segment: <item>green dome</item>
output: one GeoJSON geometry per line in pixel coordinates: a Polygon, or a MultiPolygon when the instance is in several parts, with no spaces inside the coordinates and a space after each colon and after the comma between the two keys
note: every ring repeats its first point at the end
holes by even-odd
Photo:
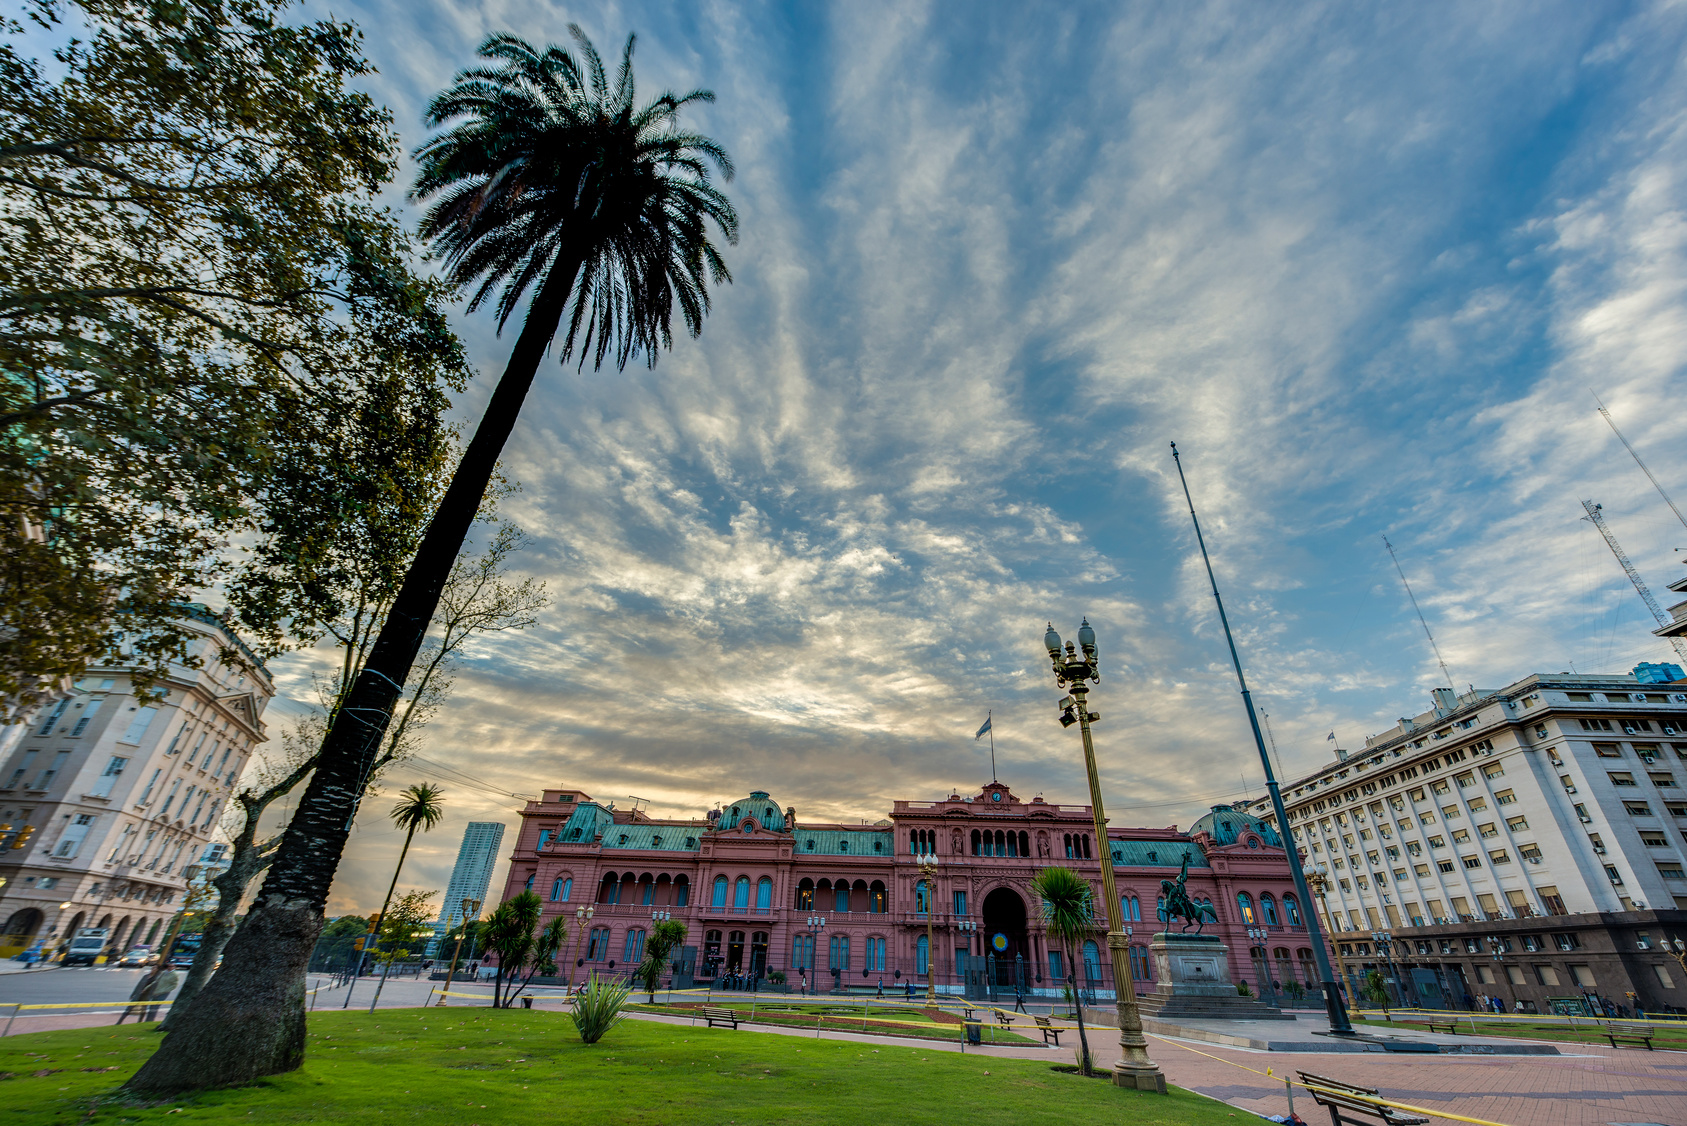
{"type": "Polygon", "coordinates": [[[776,832],[786,831],[786,817],[779,805],[766,791],[754,791],[745,797],[720,803],[718,820],[715,824],[716,829],[738,829],[746,817],[753,817],[762,828],[776,832]]]}
{"type": "Polygon", "coordinates": [[[1282,848],[1282,841],[1275,829],[1257,817],[1235,809],[1228,805],[1216,805],[1211,807],[1211,812],[1198,819],[1189,829],[1191,836],[1203,832],[1208,833],[1219,846],[1232,845],[1243,839],[1243,834],[1250,831],[1258,836],[1265,845],[1282,848]]]}

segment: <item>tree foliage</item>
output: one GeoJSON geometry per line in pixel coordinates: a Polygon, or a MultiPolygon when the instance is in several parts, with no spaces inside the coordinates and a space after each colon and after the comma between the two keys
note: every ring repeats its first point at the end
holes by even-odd
{"type": "Polygon", "coordinates": [[[412,891],[406,893],[387,908],[376,939],[377,961],[388,963],[403,960],[414,952],[419,942],[433,933],[429,922],[436,913],[430,902],[438,891],[412,891]]]}
{"type": "Polygon", "coordinates": [[[683,945],[688,932],[684,924],[675,920],[667,920],[657,924],[650,933],[646,941],[643,959],[632,975],[644,986],[653,1005],[655,991],[673,953],[683,945]]]}
{"type": "Polygon", "coordinates": [[[1043,922],[1049,936],[1065,953],[1069,977],[1068,984],[1072,986],[1073,1011],[1077,1016],[1081,1050],[1080,1066],[1084,1075],[1092,1074],[1092,1063],[1082,1016],[1082,1006],[1076,994],[1076,951],[1096,926],[1093,915],[1093,892],[1088,882],[1071,870],[1061,866],[1052,866],[1038,871],[1029,890],[1041,901],[1043,922]]]}
{"type": "MultiPolygon", "coordinates": [[[[339,449],[373,400],[406,402],[405,418],[428,422],[412,443],[438,438],[441,380],[460,386],[466,365],[441,311],[442,287],[413,275],[403,225],[374,200],[397,166],[389,115],[354,87],[368,71],[353,26],[325,20],[293,27],[281,21],[288,0],[30,0],[25,19],[0,20],[0,308],[0,695],[28,704],[128,632],[157,669],[183,649],[171,606],[232,572],[227,540],[237,534],[280,535],[308,487],[304,477],[361,463],[312,457],[310,450],[339,449]],[[27,21],[62,44],[46,64],[20,48],[27,21]]],[[[356,490],[335,484],[318,504],[363,502],[356,490]]]]}

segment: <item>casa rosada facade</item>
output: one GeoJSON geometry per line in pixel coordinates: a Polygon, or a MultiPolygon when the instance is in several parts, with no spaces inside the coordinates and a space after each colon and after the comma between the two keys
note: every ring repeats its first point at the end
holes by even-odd
{"type": "MultiPolygon", "coordinates": [[[[1090,807],[1020,799],[998,781],[973,794],[936,801],[896,801],[889,818],[870,824],[803,822],[762,790],[720,805],[700,820],[660,819],[594,801],[580,790],[552,789],[524,807],[503,899],[530,889],[542,899],[545,920],[563,913],[571,918],[564,960],[599,972],[626,973],[642,959],[644,941],[658,911],[684,923],[698,978],[733,972],[758,977],[782,969],[794,985],[805,976],[811,986],[924,983],[929,964],[944,992],[1023,988],[1028,993],[1057,991],[1069,971],[1097,995],[1113,990],[1103,913],[1075,968],[1047,942],[1028,886],[1039,869],[1059,863],[1088,878],[1100,904],[1100,868],[1090,807]],[[919,862],[932,855],[938,867],[929,901],[919,862]],[[589,906],[593,917],[578,926],[578,909],[589,906]]],[[[1149,981],[1148,941],[1157,930],[1162,879],[1175,879],[1187,855],[1189,895],[1210,905],[1218,921],[1205,927],[1228,946],[1233,979],[1260,986],[1267,973],[1279,988],[1294,980],[1316,991],[1310,939],[1276,830],[1231,806],[1217,806],[1188,830],[1112,828],[1108,834],[1124,916],[1132,933],[1132,973],[1149,981]]]]}

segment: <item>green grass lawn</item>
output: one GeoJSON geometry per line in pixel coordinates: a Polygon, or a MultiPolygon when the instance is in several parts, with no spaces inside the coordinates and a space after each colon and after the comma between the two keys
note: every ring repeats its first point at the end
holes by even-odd
{"type": "MultiPolygon", "coordinates": [[[[1610,1046],[1602,1030],[1597,1027],[1592,1019],[1578,1020],[1574,1030],[1567,1023],[1538,1023],[1525,1020],[1485,1020],[1478,1016],[1476,1022],[1478,1035],[1488,1037],[1513,1037],[1610,1046]]],[[[1651,1023],[1655,1031],[1654,1047],[1660,1049],[1687,1050],[1687,1022],[1618,1021],[1618,1023],[1651,1023]]],[[[1398,1017],[1391,1022],[1371,1019],[1353,1023],[1383,1028],[1412,1028],[1427,1032],[1423,1019],[1398,1017]]],[[[1458,1015],[1456,1026],[1460,1035],[1470,1034],[1471,1023],[1467,1015],[1458,1015]]]]}
{"type": "Polygon", "coordinates": [[[883,1123],[1129,1123],[1133,1126],[1233,1126],[1242,1113],[1175,1087],[1167,1097],[1114,1088],[1107,1082],[1054,1072],[1050,1064],[1071,1062],[1064,1052],[1046,1062],[1006,1060],[898,1045],[873,1046],[744,1031],[698,1029],[627,1019],[596,1045],[582,1044],[565,1015],[540,1011],[454,1008],[312,1015],[308,1064],[300,1071],[245,1088],[211,1092],[150,1104],[127,1100],[116,1091],[158,1042],[151,1025],[35,1033],[0,1039],[0,1100],[8,1125],[147,1122],[348,1123],[422,1122],[472,1126],[570,1121],[754,1126],[883,1123]]]}
{"type": "MultiPolygon", "coordinates": [[[[924,1009],[912,1006],[876,1004],[871,1007],[830,1002],[808,1003],[769,999],[763,1002],[737,1001],[713,1004],[702,1001],[690,1001],[667,1005],[632,1004],[634,1010],[683,1015],[705,1008],[728,1008],[740,1013],[742,1021],[814,1030],[817,1024],[824,1031],[849,1031],[923,1039],[958,1041],[964,1033],[957,1014],[945,1014],[953,1017],[955,1023],[935,1021],[924,1009]]],[[[1000,1028],[993,1019],[987,1019],[982,1035],[986,1043],[1017,1044],[1041,1043],[1040,1037],[1031,1038],[1000,1028]]]]}

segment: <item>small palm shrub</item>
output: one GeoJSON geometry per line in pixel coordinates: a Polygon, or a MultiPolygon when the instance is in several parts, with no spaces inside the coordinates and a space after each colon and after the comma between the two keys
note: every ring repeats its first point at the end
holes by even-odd
{"type": "Polygon", "coordinates": [[[583,1041],[589,1044],[595,1043],[624,1017],[623,1010],[631,991],[631,982],[603,980],[593,974],[587,983],[576,995],[570,1016],[583,1041]]]}

